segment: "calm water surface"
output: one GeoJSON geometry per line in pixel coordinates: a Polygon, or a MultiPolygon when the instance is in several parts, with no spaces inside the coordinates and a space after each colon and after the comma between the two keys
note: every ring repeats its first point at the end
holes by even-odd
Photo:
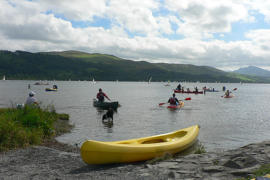
{"type": "Polygon", "coordinates": [[[164,107],[159,107],[158,104],[162,102],[166,102],[172,93],[172,89],[176,87],[178,83],[171,83],[171,86],[164,86],[165,83],[155,82],[149,84],[145,82],[97,82],[96,84],[86,81],[62,81],[50,82],[49,86],[38,85],[33,85],[36,81],[5,81],[0,81],[0,107],[12,106],[10,104],[24,103],[28,95],[28,84],[31,84],[31,89],[36,92],[36,96],[43,106],[53,104],[58,112],[66,113],[70,114],[70,120],[75,126],[71,133],[56,138],[62,142],[74,145],[76,143],[80,144],[84,141],[88,139],[107,141],[128,139],[165,133],[187,127],[198,123],[201,127],[199,138],[208,151],[215,150],[230,149],[238,147],[254,142],[258,142],[270,139],[270,112],[269,108],[270,100],[270,84],[250,84],[206,83],[183,83],[185,87],[193,88],[197,86],[201,89],[203,86],[212,87],[220,91],[223,85],[228,89],[239,88],[234,93],[235,97],[229,99],[221,98],[224,92],[207,92],[206,95],[197,95],[177,94],[177,99],[183,99],[187,97],[191,97],[192,101],[185,101],[185,105],[181,110],[171,111],[164,107]],[[122,105],[114,115],[114,123],[112,127],[102,123],[101,118],[105,111],[101,112],[94,108],[92,104],[94,98],[99,88],[102,88],[112,100],[118,101],[122,105]],[[59,92],[45,92],[45,87],[52,87],[53,84],[57,84],[59,88],[59,92]]]}

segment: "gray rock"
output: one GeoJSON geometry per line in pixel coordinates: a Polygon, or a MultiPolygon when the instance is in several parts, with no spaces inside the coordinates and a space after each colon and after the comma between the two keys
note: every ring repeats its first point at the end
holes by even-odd
{"type": "Polygon", "coordinates": [[[223,164],[223,166],[235,169],[239,169],[242,167],[240,165],[235,162],[231,160],[229,160],[223,164]]]}
{"type": "Polygon", "coordinates": [[[174,172],[172,171],[171,170],[168,174],[168,177],[171,179],[175,179],[176,176],[174,172]]]}
{"type": "Polygon", "coordinates": [[[193,174],[194,172],[195,171],[183,170],[179,170],[175,171],[176,173],[183,174],[193,174]]]}
{"type": "Polygon", "coordinates": [[[170,162],[162,161],[164,162],[160,162],[159,164],[155,165],[160,168],[178,168],[178,163],[176,162],[170,162]]]}
{"type": "Polygon", "coordinates": [[[211,173],[221,172],[224,171],[224,167],[220,166],[208,166],[210,167],[206,167],[202,168],[202,171],[206,172],[211,173]]]}
{"type": "Polygon", "coordinates": [[[246,177],[252,174],[253,171],[259,168],[259,166],[253,166],[255,167],[251,167],[237,170],[230,171],[230,174],[237,176],[246,177]]]}

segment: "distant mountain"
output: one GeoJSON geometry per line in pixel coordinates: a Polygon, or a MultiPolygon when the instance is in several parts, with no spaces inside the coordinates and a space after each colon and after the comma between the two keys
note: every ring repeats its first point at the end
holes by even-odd
{"type": "Polygon", "coordinates": [[[151,63],[143,61],[135,61],[123,59],[112,55],[94,53],[92,54],[77,51],[47,52],[33,53],[22,51],[17,51],[13,52],[0,50],[0,77],[5,75],[7,79],[22,79],[45,80],[92,80],[93,78],[97,81],[148,81],[151,76],[153,81],[169,81],[218,82],[263,82],[270,83],[270,78],[262,78],[258,77],[225,72],[209,66],[198,66],[187,64],[177,64],[155,63],[151,63]]]}
{"type": "Polygon", "coordinates": [[[260,68],[259,68],[255,66],[247,66],[249,67],[241,68],[240,69],[233,71],[236,73],[247,75],[257,76],[264,77],[270,77],[270,71],[260,68]]]}

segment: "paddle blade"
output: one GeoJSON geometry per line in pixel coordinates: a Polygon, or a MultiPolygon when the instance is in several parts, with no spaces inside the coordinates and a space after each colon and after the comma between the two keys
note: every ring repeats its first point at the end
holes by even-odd
{"type": "Polygon", "coordinates": [[[233,91],[237,90],[237,88],[234,88],[233,91]]]}
{"type": "Polygon", "coordinates": [[[185,98],[185,100],[191,100],[191,97],[187,97],[189,98],[185,98]]]}
{"type": "Polygon", "coordinates": [[[159,103],[159,106],[166,104],[167,103],[159,103]]]}

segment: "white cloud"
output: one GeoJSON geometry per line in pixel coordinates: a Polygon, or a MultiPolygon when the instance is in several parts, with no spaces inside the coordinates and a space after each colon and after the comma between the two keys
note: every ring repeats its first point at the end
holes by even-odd
{"type": "Polygon", "coordinates": [[[91,52],[106,53],[129,59],[140,60],[145,60],[153,62],[186,63],[200,65],[207,65],[227,69],[248,65],[253,65],[269,67],[270,51],[270,29],[259,29],[250,31],[246,34],[247,40],[227,42],[215,39],[214,33],[219,33],[221,38],[225,39],[226,33],[231,32],[232,23],[239,22],[253,22],[255,17],[251,13],[253,9],[265,14],[268,18],[269,3],[259,0],[248,0],[244,3],[239,0],[221,0],[217,1],[207,0],[185,0],[181,1],[165,0],[165,4],[159,1],[153,0],[138,1],[132,0],[103,0],[99,1],[89,0],[74,1],[70,0],[49,0],[37,1],[15,0],[0,0],[0,49],[15,50],[25,50],[33,52],[42,51],[65,50],[79,50],[87,52],[91,52]],[[96,27],[73,27],[71,21],[92,21],[94,17],[108,18],[111,23],[110,28],[96,27]],[[169,13],[165,14],[154,15],[153,11],[159,11],[161,7],[169,9],[169,13]],[[168,39],[163,37],[164,34],[173,36],[176,35],[183,35],[183,39],[168,39]],[[134,33],[134,37],[129,35],[127,32],[134,33]],[[175,24],[176,31],[172,28],[172,24],[175,24]],[[59,18],[54,13],[56,13],[63,18],[59,18]],[[256,2],[262,3],[255,6],[256,2]]]}
{"type": "Polygon", "coordinates": [[[189,37],[194,35],[199,38],[205,38],[205,35],[209,37],[209,33],[213,33],[222,32],[222,33],[231,31],[231,23],[239,21],[246,21],[251,18],[248,13],[248,9],[247,9],[244,4],[237,3],[240,1],[226,0],[213,1],[211,0],[184,0],[180,1],[170,0],[166,0],[166,7],[171,10],[179,14],[180,18],[184,21],[179,25],[178,33],[183,34],[189,37]]]}
{"type": "Polygon", "coordinates": [[[72,20],[83,21],[92,21],[94,16],[103,16],[106,11],[107,7],[106,4],[106,0],[81,0],[77,1],[71,0],[41,0],[43,1],[39,1],[35,2],[40,5],[39,6],[43,7],[45,11],[52,11],[52,12],[63,16],[68,19],[72,20]]]}

